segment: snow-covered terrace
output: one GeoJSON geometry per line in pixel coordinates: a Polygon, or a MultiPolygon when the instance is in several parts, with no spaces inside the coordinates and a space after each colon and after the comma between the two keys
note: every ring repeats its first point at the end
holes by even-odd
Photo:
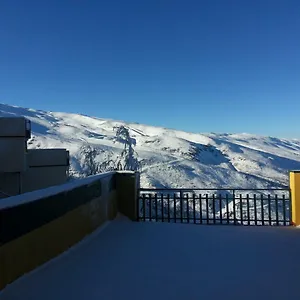
{"type": "Polygon", "coordinates": [[[300,259],[300,230],[292,227],[259,227],[194,225],[162,223],[137,223],[120,216],[116,219],[106,223],[93,233],[71,249],[8,286],[0,294],[0,300],[30,299],[34,300],[59,299],[152,299],[264,299],[299,299],[300,291],[299,279],[300,259]]]}

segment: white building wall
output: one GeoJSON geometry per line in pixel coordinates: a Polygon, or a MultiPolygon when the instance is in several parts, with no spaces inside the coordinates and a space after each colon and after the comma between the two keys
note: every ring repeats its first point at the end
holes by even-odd
{"type": "Polygon", "coordinates": [[[69,165],[69,152],[65,149],[35,149],[27,150],[27,141],[30,136],[30,121],[22,117],[16,117],[6,118],[0,118],[0,198],[16,195],[20,193],[31,191],[65,183],[67,180],[69,165]]]}

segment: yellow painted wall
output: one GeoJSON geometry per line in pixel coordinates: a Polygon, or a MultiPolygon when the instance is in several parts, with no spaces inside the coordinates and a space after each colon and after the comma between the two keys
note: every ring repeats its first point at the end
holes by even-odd
{"type": "Polygon", "coordinates": [[[101,196],[93,199],[85,204],[74,209],[44,225],[0,246],[0,290],[7,285],[26,273],[32,270],[65,251],[78,242],[108,220],[114,219],[117,214],[117,195],[116,190],[109,189],[109,181],[112,177],[106,177],[101,180],[102,189],[101,196]]]}
{"type": "Polygon", "coordinates": [[[290,185],[292,201],[292,223],[297,226],[300,225],[300,171],[291,171],[290,174],[290,185]]]}
{"type": "MultiPolygon", "coordinates": [[[[119,211],[130,218],[134,217],[136,212],[135,205],[130,202],[136,202],[136,179],[139,174],[129,173],[113,173],[100,179],[95,179],[95,181],[101,181],[101,196],[96,196],[84,204],[70,210],[61,216],[31,231],[1,245],[0,240],[0,290],[21,276],[57,256],[71,247],[104,223],[105,221],[114,219],[119,211]]],[[[64,192],[59,194],[61,198],[71,194],[64,192]]],[[[82,186],[88,188],[89,184],[83,184],[82,186]]],[[[86,194],[80,194],[83,198],[86,194]]],[[[76,197],[76,192],[73,197],[76,197]]]]}
{"type": "Polygon", "coordinates": [[[110,216],[106,213],[107,199],[100,197],[67,213],[63,216],[6,244],[0,247],[0,290],[7,284],[10,283],[22,275],[32,270],[65,251],[78,242],[106,221],[116,216],[117,211],[110,211],[110,216]]]}

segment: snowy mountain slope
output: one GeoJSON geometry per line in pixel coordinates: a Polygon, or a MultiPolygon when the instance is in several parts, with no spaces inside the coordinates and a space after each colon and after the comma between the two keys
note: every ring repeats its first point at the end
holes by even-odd
{"type": "Polygon", "coordinates": [[[141,187],[185,187],[189,188],[214,187],[262,188],[277,187],[288,184],[288,170],[295,169],[300,169],[300,140],[291,140],[245,134],[197,134],[144,125],[91,117],[75,114],[56,112],[48,112],[0,104],[0,116],[24,116],[32,120],[32,138],[29,142],[30,148],[64,147],[70,150],[72,171],[79,174],[81,170],[79,149],[85,141],[102,150],[100,160],[106,157],[108,152],[112,151],[115,156],[122,150],[123,144],[114,140],[115,132],[113,128],[120,125],[125,125],[130,131],[131,137],[135,139],[138,156],[142,166],[141,187]]]}

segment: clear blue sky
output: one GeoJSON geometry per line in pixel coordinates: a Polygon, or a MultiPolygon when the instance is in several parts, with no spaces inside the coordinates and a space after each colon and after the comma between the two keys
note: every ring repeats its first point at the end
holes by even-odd
{"type": "Polygon", "coordinates": [[[72,112],[181,129],[196,132],[246,132],[269,135],[300,138],[300,0],[209,0],[203,1],[177,0],[99,0],[95,1],[69,0],[10,0],[0,2],[0,102],[8,104],[47,110],[72,112]]]}

